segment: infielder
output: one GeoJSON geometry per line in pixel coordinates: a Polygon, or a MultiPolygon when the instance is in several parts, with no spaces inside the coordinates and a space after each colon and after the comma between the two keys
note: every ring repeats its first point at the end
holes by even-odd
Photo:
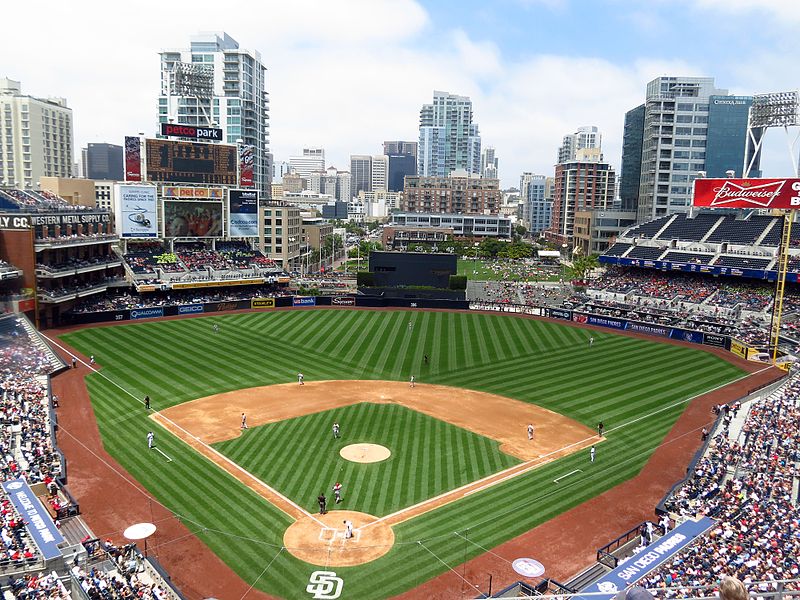
{"type": "Polygon", "coordinates": [[[340,437],[340,428],[338,422],[334,422],[334,423],[332,428],[334,440],[340,437]]]}
{"type": "Polygon", "coordinates": [[[299,385],[304,385],[304,377],[303,373],[299,372],[297,376],[299,385]]]}
{"type": "Polygon", "coordinates": [[[533,424],[528,424],[527,429],[527,433],[529,441],[532,441],[534,437],[534,428],[533,424]]]}
{"type": "Polygon", "coordinates": [[[415,377],[412,375],[410,379],[410,387],[413,388],[415,387],[415,377]]]}
{"type": "Polygon", "coordinates": [[[247,421],[247,417],[245,413],[243,412],[241,416],[241,429],[248,429],[247,421]]]}
{"type": "Polygon", "coordinates": [[[594,445],[593,445],[590,450],[590,462],[593,463],[595,462],[595,458],[596,450],[594,445]]]}
{"type": "Polygon", "coordinates": [[[151,430],[149,433],[148,431],[147,437],[148,449],[152,449],[154,446],[154,434],[151,430]]]}

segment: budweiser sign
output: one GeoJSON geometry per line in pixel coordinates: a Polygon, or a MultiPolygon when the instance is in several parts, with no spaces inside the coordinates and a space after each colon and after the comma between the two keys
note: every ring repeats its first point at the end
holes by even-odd
{"type": "Polygon", "coordinates": [[[697,179],[695,182],[693,206],[728,208],[794,209],[800,208],[800,179],[697,179]]]}

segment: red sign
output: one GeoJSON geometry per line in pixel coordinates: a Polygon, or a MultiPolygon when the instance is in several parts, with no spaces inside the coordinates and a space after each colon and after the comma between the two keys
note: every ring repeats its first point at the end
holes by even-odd
{"type": "Polygon", "coordinates": [[[254,147],[251,145],[239,145],[239,162],[240,178],[239,182],[241,187],[254,187],[254,147]]]}
{"type": "Polygon", "coordinates": [[[138,182],[142,181],[141,163],[141,146],[139,137],[125,136],[124,158],[125,166],[125,181],[132,182],[138,182]]]}
{"type": "Polygon", "coordinates": [[[778,209],[800,209],[800,179],[772,179],[756,178],[754,179],[696,179],[695,183],[693,205],[701,207],[724,208],[778,209]]]}

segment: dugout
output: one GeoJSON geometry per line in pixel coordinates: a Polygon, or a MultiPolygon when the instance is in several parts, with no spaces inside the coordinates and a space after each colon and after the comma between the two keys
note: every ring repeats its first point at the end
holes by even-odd
{"type": "Polygon", "coordinates": [[[450,275],[457,275],[457,258],[455,254],[435,253],[379,252],[370,252],[369,265],[374,278],[374,287],[396,287],[423,286],[435,288],[448,289],[450,282],[450,275]]]}

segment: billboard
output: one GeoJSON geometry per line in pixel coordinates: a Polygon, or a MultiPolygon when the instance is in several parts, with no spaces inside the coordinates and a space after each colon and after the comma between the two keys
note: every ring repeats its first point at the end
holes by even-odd
{"type": "Polygon", "coordinates": [[[147,179],[151,181],[164,182],[210,184],[233,186],[237,184],[238,167],[237,146],[229,145],[156,139],[146,139],[146,167],[147,179]]]}
{"type": "Polygon", "coordinates": [[[275,308],[275,298],[252,298],[251,301],[251,308],[275,308]]]}
{"type": "Polygon", "coordinates": [[[192,198],[215,199],[222,200],[224,197],[224,188],[193,187],[165,186],[162,189],[162,198],[192,198]]]}
{"type": "Polygon", "coordinates": [[[292,305],[296,307],[301,306],[316,306],[316,297],[310,296],[312,297],[305,297],[295,296],[292,300],[292,305]]]}
{"type": "Polygon", "coordinates": [[[230,221],[229,232],[230,237],[258,237],[258,192],[254,190],[237,190],[231,189],[229,192],[229,217],[230,221]]]}
{"type": "Polygon", "coordinates": [[[24,521],[24,525],[35,544],[47,561],[63,556],[58,546],[65,541],[47,510],[23,478],[19,478],[3,482],[2,487],[12,504],[24,521]]]}
{"type": "Polygon", "coordinates": [[[142,181],[141,160],[141,146],[139,137],[129,136],[125,136],[125,142],[124,151],[125,181],[137,182],[142,181]]]}
{"type": "Polygon", "coordinates": [[[116,217],[117,233],[123,238],[152,238],[157,237],[157,195],[155,186],[133,185],[118,185],[116,191],[117,202],[116,207],[116,217]]]}
{"type": "Polygon", "coordinates": [[[166,123],[161,123],[161,135],[171,137],[178,137],[192,139],[197,139],[218,141],[222,141],[222,129],[216,128],[181,125],[166,123]]]}
{"type": "Polygon", "coordinates": [[[218,202],[205,201],[163,200],[164,237],[222,237],[223,233],[222,220],[222,204],[218,202]]]}
{"type": "Polygon", "coordinates": [[[164,316],[164,310],[161,306],[157,308],[134,309],[130,311],[130,319],[135,319],[156,318],[164,316]]]}
{"type": "Polygon", "coordinates": [[[240,183],[241,187],[254,187],[254,146],[250,145],[239,145],[238,149],[239,153],[239,161],[240,183]]]}
{"type": "Polygon", "coordinates": [[[693,205],[700,207],[767,209],[795,209],[800,208],[800,179],[769,179],[765,178],[739,179],[696,179],[694,183],[694,192],[693,205]]]}

